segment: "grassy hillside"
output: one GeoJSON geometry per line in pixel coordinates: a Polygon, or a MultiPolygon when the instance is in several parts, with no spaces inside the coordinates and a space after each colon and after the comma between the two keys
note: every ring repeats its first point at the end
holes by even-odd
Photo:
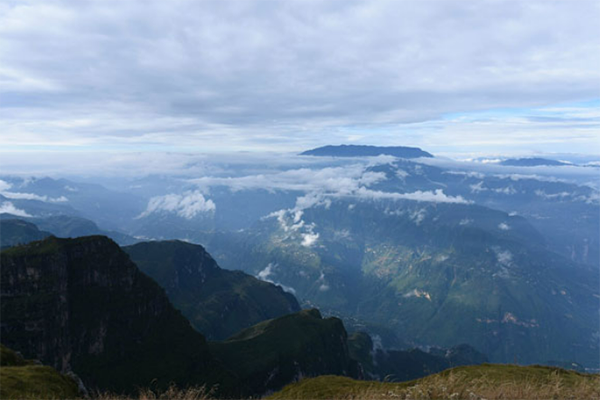
{"type": "MultiPolygon", "coordinates": [[[[366,381],[358,381],[339,376],[324,376],[307,379],[288,386],[281,391],[272,395],[267,399],[363,399],[367,400],[382,399],[478,399],[496,400],[527,399],[600,399],[600,377],[596,375],[587,375],[561,369],[535,366],[523,367],[511,365],[486,365],[477,367],[460,367],[419,380],[397,384],[366,381]]],[[[202,388],[179,389],[172,387],[164,392],[142,388],[136,396],[121,396],[109,394],[103,394],[95,397],[100,400],[208,400],[214,398],[202,388]]]]}
{"type": "Polygon", "coordinates": [[[54,369],[48,366],[36,365],[32,362],[24,359],[18,354],[4,346],[0,345],[0,399],[33,399],[48,398],[59,399],[76,398],[79,394],[77,383],[68,377],[59,373],[54,369]]]}
{"type": "Polygon", "coordinates": [[[385,398],[404,399],[547,399],[555,398],[567,399],[600,399],[600,376],[579,373],[552,367],[485,364],[480,366],[458,367],[414,381],[399,383],[360,381],[338,376],[323,376],[305,380],[289,385],[279,392],[272,395],[268,399],[381,399],[385,398]]]}

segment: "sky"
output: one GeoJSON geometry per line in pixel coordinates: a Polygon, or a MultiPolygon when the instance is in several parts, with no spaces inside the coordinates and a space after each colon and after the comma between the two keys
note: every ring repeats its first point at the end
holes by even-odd
{"type": "Polygon", "coordinates": [[[37,152],[83,153],[88,152],[294,152],[328,144],[410,145],[441,155],[579,153],[600,155],[600,2],[581,0],[452,0],[398,1],[309,0],[127,1],[8,1],[0,2],[0,157],[24,153],[23,164],[37,152]]]}

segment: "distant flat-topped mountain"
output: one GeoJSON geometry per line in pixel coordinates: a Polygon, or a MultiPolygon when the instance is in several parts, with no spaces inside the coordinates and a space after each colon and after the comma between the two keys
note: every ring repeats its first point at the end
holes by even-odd
{"type": "Polygon", "coordinates": [[[521,158],[517,159],[508,159],[500,162],[501,165],[510,166],[523,166],[527,167],[534,166],[561,166],[570,165],[570,164],[563,162],[555,160],[540,158],[521,158]]]}
{"type": "Polygon", "coordinates": [[[388,146],[348,145],[337,145],[339,146],[328,145],[303,152],[301,155],[322,156],[349,157],[358,157],[369,156],[388,155],[401,158],[406,158],[433,157],[433,155],[416,147],[388,146]]]}

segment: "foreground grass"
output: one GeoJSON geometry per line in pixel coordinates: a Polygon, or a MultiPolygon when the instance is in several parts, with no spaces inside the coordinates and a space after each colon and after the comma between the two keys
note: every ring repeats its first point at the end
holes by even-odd
{"type": "MultiPolygon", "coordinates": [[[[281,391],[271,395],[268,399],[312,399],[367,400],[384,399],[413,400],[445,399],[492,400],[529,399],[533,400],[562,399],[600,399],[600,375],[583,374],[552,367],[483,364],[479,366],[458,367],[414,381],[398,383],[386,382],[360,381],[338,376],[324,376],[306,379],[286,387],[281,391]]],[[[182,390],[174,386],[164,391],[155,391],[143,388],[136,396],[124,396],[108,394],[92,394],[92,399],[103,400],[209,400],[214,398],[211,393],[201,387],[182,390]]],[[[73,393],[49,392],[50,384],[54,379],[65,377],[49,372],[53,376],[42,375],[43,386],[36,388],[31,376],[20,382],[26,382],[30,396],[6,396],[7,380],[2,381],[3,394],[0,398],[74,398],[73,393]]],[[[38,371],[42,374],[48,373],[43,366],[9,367],[3,366],[0,371],[13,376],[15,372],[38,371]]],[[[63,387],[64,383],[56,387],[63,387]]]]}
{"type": "Polygon", "coordinates": [[[281,391],[272,395],[268,399],[363,399],[367,400],[376,399],[424,399],[484,399],[488,400],[501,399],[527,399],[538,400],[545,399],[600,399],[600,375],[582,374],[557,368],[541,366],[532,366],[524,367],[512,365],[501,365],[485,364],[480,366],[458,367],[414,381],[398,383],[359,381],[337,376],[324,376],[305,380],[288,386],[281,391]]]}

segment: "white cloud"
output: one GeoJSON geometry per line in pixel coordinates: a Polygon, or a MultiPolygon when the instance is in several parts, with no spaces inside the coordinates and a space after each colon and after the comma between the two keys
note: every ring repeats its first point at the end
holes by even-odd
{"type": "Polygon", "coordinates": [[[310,192],[348,194],[363,186],[368,186],[386,179],[385,173],[366,171],[366,165],[357,163],[338,167],[310,168],[291,169],[283,171],[237,177],[216,177],[206,176],[189,181],[203,188],[208,188],[214,186],[225,186],[234,191],[258,189],[275,190],[289,190],[310,192]]]}
{"type": "Polygon", "coordinates": [[[266,267],[257,274],[257,277],[258,279],[267,281],[268,277],[272,275],[274,267],[276,267],[276,263],[274,266],[272,263],[269,263],[266,267]]]}
{"type": "Polygon", "coordinates": [[[498,228],[501,230],[507,231],[511,229],[509,225],[503,222],[498,225],[498,228]]]}
{"type": "Polygon", "coordinates": [[[302,234],[302,240],[301,245],[305,247],[312,247],[316,242],[319,237],[319,233],[304,233],[306,234],[302,234]]]}
{"type": "Polygon", "coordinates": [[[425,218],[427,214],[427,210],[425,209],[418,209],[420,210],[416,210],[410,214],[410,218],[416,225],[420,225],[421,223],[425,218]]]}
{"type": "Polygon", "coordinates": [[[564,199],[568,197],[572,196],[572,194],[567,192],[561,192],[557,193],[549,194],[542,190],[536,190],[534,193],[538,196],[543,198],[546,199],[552,200],[553,199],[564,199]]]}
{"type": "Polygon", "coordinates": [[[146,209],[138,218],[143,218],[154,213],[161,212],[167,212],[174,213],[183,218],[191,219],[200,214],[214,212],[216,209],[215,203],[209,199],[208,200],[198,191],[189,191],[180,195],[176,194],[170,194],[162,196],[157,196],[150,199],[146,209]]]}
{"type": "Polygon", "coordinates": [[[508,250],[503,250],[497,247],[494,247],[493,249],[496,255],[498,263],[502,265],[503,266],[511,266],[513,262],[513,257],[512,253],[508,250]]]}
{"type": "MultiPolygon", "coordinates": [[[[291,1],[203,1],[179,0],[174,3],[155,0],[139,2],[57,0],[52,2],[9,2],[0,6],[0,33],[2,53],[0,84],[5,110],[0,113],[3,124],[0,140],[1,145],[150,147],[179,146],[246,148],[299,148],[298,143],[313,143],[359,137],[394,142],[399,134],[428,142],[405,125],[426,121],[444,124],[444,129],[429,129],[425,134],[451,142],[463,135],[462,143],[491,143],[517,139],[537,143],[527,132],[527,119],[522,117],[503,122],[502,117],[465,121],[461,114],[448,119],[441,116],[475,110],[505,109],[588,99],[597,96],[599,54],[596,27],[598,4],[594,0],[509,2],[485,0],[473,3],[459,0],[397,2],[389,0],[371,2],[291,1]],[[499,124],[510,138],[496,139],[499,124]]],[[[584,136],[592,143],[589,111],[570,110],[568,116],[577,119],[577,139],[584,136]]],[[[563,138],[574,131],[564,123],[563,138]]],[[[556,108],[551,113],[566,113],[556,108]]]]}
{"type": "Polygon", "coordinates": [[[330,288],[330,286],[325,277],[324,273],[322,272],[321,272],[319,277],[316,282],[318,285],[319,283],[319,291],[324,292],[328,291],[330,288]]]}
{"type": "Polygon", "coordinates": [[[5,181],[1,180],[0,181],[0,193],[1,193],[10,189],[12,186],[11,184],[5,181]]]}
{"type": "Polygon", "coordinates": [[[469,185],[472,193],[477,193],[488,190],[488,189],[483,187],[483,181],[481,181],[476,184],[469,185]]]}
{"type": "Polygon", "coordinates": [[[271,276],[274,274],[274,270],[278,267],[278,264],[269,263],[267,266],[256,275],[257,278],[266,282],[268,282],[281,287],[285,291],[292,294],[296,295],[296,290],[292,287],[284,285],[280,283],[276,282],[269,278],[271,276]]]}
{"type": "Polygon", "coordinates": [[[407,172],[401,169],[397,169],[395,174],[397,175],[395,176],[404,181],[410,174],[407,172]]]}
{"type": "Polygon", "coordinates": [[[1,204],[0,205],[0,213],[6,213],[22,217],[31,217],[33,216],[29,214],[25,211],[21,209],[16,208],[11,202],[6,202],[6,201],[1,204]]]}
{"type": "Polygon", "coordinates": [[[57,198],[53,198],[43,195],[44,196],[31,193],[8,192],[4,191],[5,192],[0,192],[0,194],[7,198],[17,200],[35,200],[44,202],[59,203],[64,202],[68,202],[68,198],[61,196],[57,198]]]}
{"type": "Polygon", "coordinates": [[[462,204],[472,204],[472,201],[464,199],[462,196],[449,196],[444,193],[442,189],[437,189],[434,191],[417,191],[409,193],[401,193],[389,192],[375,191],[360,187],[354,194],[356,196],[360,198],[378,200],[378,199],[395,200],[409,200],[421,202],[447,203],[462,204]]]}

